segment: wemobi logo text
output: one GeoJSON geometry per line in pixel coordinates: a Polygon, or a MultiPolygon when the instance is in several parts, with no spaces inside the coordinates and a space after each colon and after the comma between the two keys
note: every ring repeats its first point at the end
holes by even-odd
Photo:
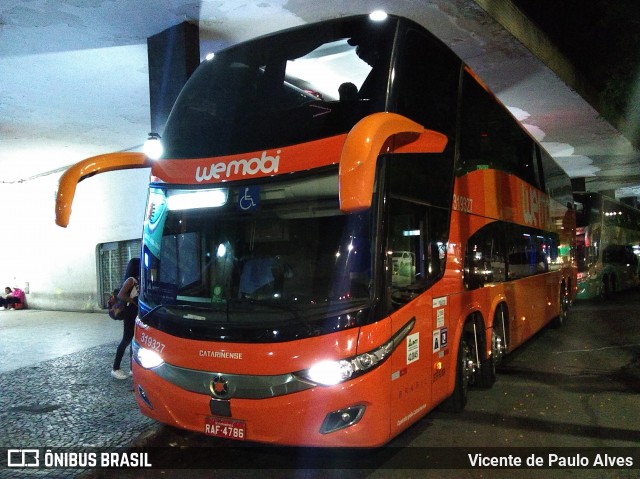
{"type": "Polygon", "coordinates": [[[225,179],[233,176],[240,175],[244,176],[249,175],[277,173],[281,150],[277,150],[275,156],[268,155],[267,151],[263,151],[260,157],[256,157],[248,159],[240,159],[227,162],[212,163],[210,167],[197,167],[195,175],[196,182],[209,181],[212,179],[225,179]]]}

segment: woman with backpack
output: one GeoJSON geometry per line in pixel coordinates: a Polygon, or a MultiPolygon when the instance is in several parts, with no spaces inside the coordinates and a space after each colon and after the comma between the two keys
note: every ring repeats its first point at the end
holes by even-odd
{"type": "MultiPolygon", "coordinates": [[[[121,316],[123,320],[123,337],[117,349],[111,373],[111,376],[117,379],[122,380],[128,377],[120,368],[122,359],[127,346],[129,347],[134,335],[135,327],[135,322],[138,312],[138,284],[140,272],[140,262],[139,258],[133,258],[128,263],[125,274],[125,280],[117,296],[118,300],[124,303],[124,311],[121,316]]],[[[131,358],[131,347],[130,349],[130,360],[131,358]]],[[[128,374],[131,375],[131,370],[128,374]]]]}

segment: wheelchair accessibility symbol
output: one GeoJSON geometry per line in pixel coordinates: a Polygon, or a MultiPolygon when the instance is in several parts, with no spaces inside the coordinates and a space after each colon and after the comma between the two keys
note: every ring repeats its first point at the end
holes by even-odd
{"type": "Polygon", "coordinates": [[[242,188],[239,194],[238,199],[238,207],[241,211],[248,212],[254,211],[257,208],[259,199],[260,187],[258,186],[248,187],[242,188]]]}

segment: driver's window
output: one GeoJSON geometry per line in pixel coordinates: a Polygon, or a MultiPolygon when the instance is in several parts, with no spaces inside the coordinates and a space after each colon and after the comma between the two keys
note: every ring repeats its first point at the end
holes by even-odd
{"type": "Polygon", "coordinates": [[[426,225],[421,209],[414,204],[397,200],[393,202],[393,212],[391,217],[390,246],[387,253],[390,259],[389,266],[392,272],[391,283],[393,287],[401,287],[414,284],[424,277],[424,264],[422,260],[424,256],[424,240],[426,225]]]}
{"type": "Polygon", "coordinates": [[[447,246],[446,229],[447,214],[445,210],[421,204],[399,199],[392,199],[391,205],[389,247],[387,252],[391,271],[391,287],[410,287],[420,289],[427,286],[433,281],[440,277],[444,270],[447,246]]]}
{"type": "Polygon", "coordinates": [[[445,267],[447,245],[446,228],[448,217],[447,210],[401,199],[390,200],[389,234],[387,244],[387,283],[388,303],[391,308],[398,308],[410,301],[423,292],[443,275],[445,267]]]}

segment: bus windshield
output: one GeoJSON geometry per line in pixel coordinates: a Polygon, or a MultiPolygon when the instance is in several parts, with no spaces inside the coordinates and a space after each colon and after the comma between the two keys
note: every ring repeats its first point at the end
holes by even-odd
{"type": "Polygon", "coordinates": [[[163,134],[165,157],[174,159],[211,157],[292,145],[347,132],[357,121],[371,112],[384,110],[395,21],[375,23],[363,16],[301,30],[293,30],[271,37],[253,40],[217,53],[199,66],[185,86],[172,111],[163,134]]]}
{"type": "Polygon", "coordinates": [[[159,185],[151,187],[145,225],[142,275],[144,302],[150,308],[162,305],[180,311],[181,317],[234,326],[283,326],[320,315],[343,312],[369,301],[371,294],[371,241],[370,212],[346,215],[339,210],[337,172],[285,181],[272,179],[267,183],[205,189],[173,189],[159,185]]]}

